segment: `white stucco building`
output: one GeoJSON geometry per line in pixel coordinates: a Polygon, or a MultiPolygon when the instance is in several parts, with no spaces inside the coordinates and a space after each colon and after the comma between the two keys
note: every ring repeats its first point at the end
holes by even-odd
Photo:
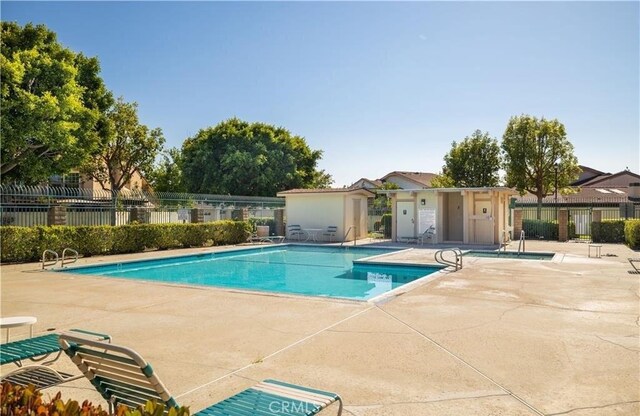
{"type": "Polygon", "coordinates": [[[509,222],[509,198],[518,194],[514,189],[503,187],[489,187],[487,188],[443,188],[388,190],[379,192],[388,194],[392,201],[392,239],[399,242],[404,237],[417,237],[431,226],[435,227],[434,243],[495,244],[501,243],[505,232],[509,233],[511,229],[509,222]]]}
{"type": "Polygon", "coordinates": [[[278,196],[285,197],[286,213],[287,217],[286,222],[288,226],[294,224],[300,225],[302,229],[323,230],[330,226],[338,227],[334,241],[352,241],[355,237],[362,238],[367,237],[367,200],[375,196],[374,192],[364,189],[343,188],[345,189],[296,189],[279,192],[278,196]],[[349,233],[345,236],[349,229],[349,233]]]}

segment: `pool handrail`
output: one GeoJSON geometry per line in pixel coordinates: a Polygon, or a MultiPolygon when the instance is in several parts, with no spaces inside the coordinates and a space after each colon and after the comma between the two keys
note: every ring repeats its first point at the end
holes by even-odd
{"type": "Polygon", "coordinates": [[[454,267],[455,271],[463,268],[462,257],[462,251],[458,248],[449,248],[445,249],[441,249],[435,252],[434,257],[436,262],[444,265],[454,267]],[[455,257],[455,261],[446,260],[444,257],[444,252],[450,252],[454,253],[455,257]]]}
{"type": "Polygon", "coordinates": [[[57,252],[53,250],[47,249],[43,251],[42,256],[42,270],[43,270],[48,266],[55,266],[55,264],[57,264],[59,260],[59,256],[57,252]],[[46,254],[48,253],[52,254],[55,256],[55,260],[47,260],[46,258],[46,254]],[[48,261],[49,263],[46,262],[48,261]]]}

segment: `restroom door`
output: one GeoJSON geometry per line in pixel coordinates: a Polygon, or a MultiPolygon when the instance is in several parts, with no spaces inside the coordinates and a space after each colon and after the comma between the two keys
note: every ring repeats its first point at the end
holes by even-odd
{"type": "Polygon", "coordinates": [[[415,213],[414,202],[397,202],[396,229],[397,230],[396,235],[397,238],[406,237],[411,237],[415,236],[415,213]]]}
{"type": "Polygon", "coordinates": [[[475,243],[493,244],[494,240],[494,223],[491,208],[492,205],[490,200],[485,201],[481,200],[477,200],[475,203],[474,215],[475,229],[475,243]]]}

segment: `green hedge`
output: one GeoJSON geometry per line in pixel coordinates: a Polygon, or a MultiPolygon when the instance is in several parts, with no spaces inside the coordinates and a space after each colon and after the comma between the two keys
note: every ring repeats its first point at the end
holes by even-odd
{"type": "Polygon", "coordinates": [[[391,238],[392,232],[392,214],[383,214],[381,218],[381,223],[384,228],[384,238],[391,238]]]}
{"type": "Polygon", "coordinates": [[[523,219],[523,223],[522,226],[525,233],[526,238],[533,239],[558,240],[558,226],[557,222],[539,220],[523,219]]]}
{"type": "MultiPolygon", "coordinates": [[[[522,227],[525,232],[526,239],[558,240],[559,232],[559,226],[557,220],[549,221],[528,219],[524,219],[522,227]]],[[[572,239],[577,237],[575,223],[570,222],[568,226],[568,238],[572,239]]]]}
{"type": "Polygon", "coordinates": [[[591,237],[593,242],[602,243],[622,243],[625,239],[625,220],[607,220],[600,222],[591,222],[591,237]]]}
{"type": "Polygon", "coordinates": [[[63,249],[68,247],[77,250],[80,255],[87,256],[102,254],[116,254],[141,252],[145,250],[236,244],[246,241],[250,229],[248,223],[233,221],[219,221],[203,224],[143,224],[116,226],[77,226],[26,227],[4,226],[0,227],[0,261],[5,262],[23,262],[39,260],[44,249],[51,249],[61,254],[63,249]]]}
{"type": "Polygon", "coordinates": [[[624,230],[625,242],[630,248],[635,249],[640,249],[640,220],[626,220],[625,223],[624,230]]]}

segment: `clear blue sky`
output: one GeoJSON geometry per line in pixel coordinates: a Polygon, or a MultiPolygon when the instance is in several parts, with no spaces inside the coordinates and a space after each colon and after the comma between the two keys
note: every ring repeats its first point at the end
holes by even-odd
{"type": "Polygon", "coordinates": [[[68,48],[99,58],[107,86],[128,101],[138,101],[142,123],[163,129],[169,146],[180,146],[185,138],[232,116],[284,126],[295,134],[304,136],[311,147],[325,151],[320,166],[334,176],[336,186],[347,185],[361,177],[378,178],[393,170],[438,172],[453,140],[460,140],[478,128],[500,139],[510,116],[523,113],[559,119],[566,127],[580,163],[601,170],[615,172],[627,167],[640,172],[639,60],[640,50],[639,3],[544,2],[304,3],[143,2],[139,3],[1,2],[2,21],[45,23],[68,48]]]}

